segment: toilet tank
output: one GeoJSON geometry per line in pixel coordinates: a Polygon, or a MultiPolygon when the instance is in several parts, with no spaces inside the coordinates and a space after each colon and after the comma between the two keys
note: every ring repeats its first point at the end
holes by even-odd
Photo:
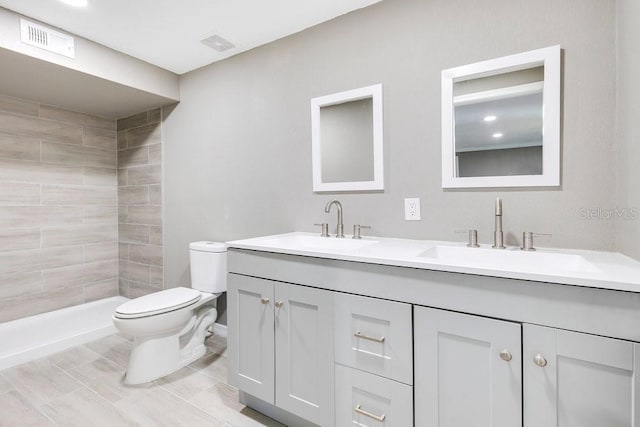
{"type": "Polygon", "coordinates": [[[219,293],[227,291],[227,267],[226,262],[227,252],[225,243],[203,241],[189,243],[190,253],[190,261],[191,283],[192,288],[198,290],[211,293],[219,293]]]}

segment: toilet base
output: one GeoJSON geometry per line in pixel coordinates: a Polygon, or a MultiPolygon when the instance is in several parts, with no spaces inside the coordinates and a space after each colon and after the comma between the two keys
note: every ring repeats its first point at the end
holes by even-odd
{"type": "Polygon", "coordinates": [[[133,344],[126,373],[124,379],[124,384],[139,384],[152,381],[175,371],[184,366],[181,362],[179,347],[179,337],[177,334],[173,336],[145,338],[135,338],[133,344]]]}
{"type": "Polygon", "coordinates": [[[207,330],[215,321],[217,317],[216,307],[206,306],[200,308],[186,327],[181,331],[168,335],[148,337],[135,337],[130,355],[128,367],[123,380],[124,384],[133,385],[149,382],[170,374],[197,360],[207,352],[204,343],[207,330]]]}

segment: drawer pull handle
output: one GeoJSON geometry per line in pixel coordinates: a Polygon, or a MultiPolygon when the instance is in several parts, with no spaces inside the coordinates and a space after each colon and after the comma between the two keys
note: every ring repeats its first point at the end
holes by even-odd
{"type": "Polygon", "coordinates": [[[261,303],[264,304],[268,304],[269,302],[269,298],[267,298],[263,297],[262,299],[261,297],[261,303]]]}
{"type": "Polygon", "coordinates": [[[354,410],[355,412],[373,419],[379,422],[384,422],[386,415],[384,414],[379,416],[362,409],[360,404],[358,404],[355,408],[354,410]]]}
{"type": "Polygon", "coordinates": [[[276,301],[275,303],[275,307],[277,308],[281,308],[283,306],[284,302],[282,301],[276,301]]]}
{"type": "Polygon", "coordinates": [[[364,339],[380,343],[382,343],[385,341],[385,337],[383,336],[379,338],[368,336],[363,334],[359,331],[358,331],[354,333],[354,337],[364,339]]]}

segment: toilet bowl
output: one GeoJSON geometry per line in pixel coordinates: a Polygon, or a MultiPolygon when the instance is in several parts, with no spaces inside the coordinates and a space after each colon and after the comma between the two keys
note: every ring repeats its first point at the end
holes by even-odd
{"type": "Polygon", "coordinates": [[[180,287],[168,289],[131,300],[116,308],[113,318],[114,325],[124,335],[134,340],[124,381],[127,384],[139,384],[151,381],[167,375],[193,362],[205,354],[206,350],[204,343],[208,329],[215,321],[217,317],[216,302],[219,295],[226,290],[226,248],[224,244],[212,242],[195,242],[190,244],[190,252],[192,288],[180,287]]]}

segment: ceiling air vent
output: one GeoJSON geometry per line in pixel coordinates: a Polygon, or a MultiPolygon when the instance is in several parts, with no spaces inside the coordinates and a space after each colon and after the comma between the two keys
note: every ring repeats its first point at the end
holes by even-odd
{"type": "Polygon", "coordinates": [[[66,56],[71,58],[75,58],[74,43],[74,38],[70,36],[21,18],[21,41],[26,44],[44,49],[48,51],[66,56]]]}
{"type": "Polygon", "coordinates": [[[233,43],[225,39],[219,35],[214,35],[205,39],[201,40],[202,43],[215,50],[219,52],[223,52],[230,49],[236,47],[233,43]]]}

